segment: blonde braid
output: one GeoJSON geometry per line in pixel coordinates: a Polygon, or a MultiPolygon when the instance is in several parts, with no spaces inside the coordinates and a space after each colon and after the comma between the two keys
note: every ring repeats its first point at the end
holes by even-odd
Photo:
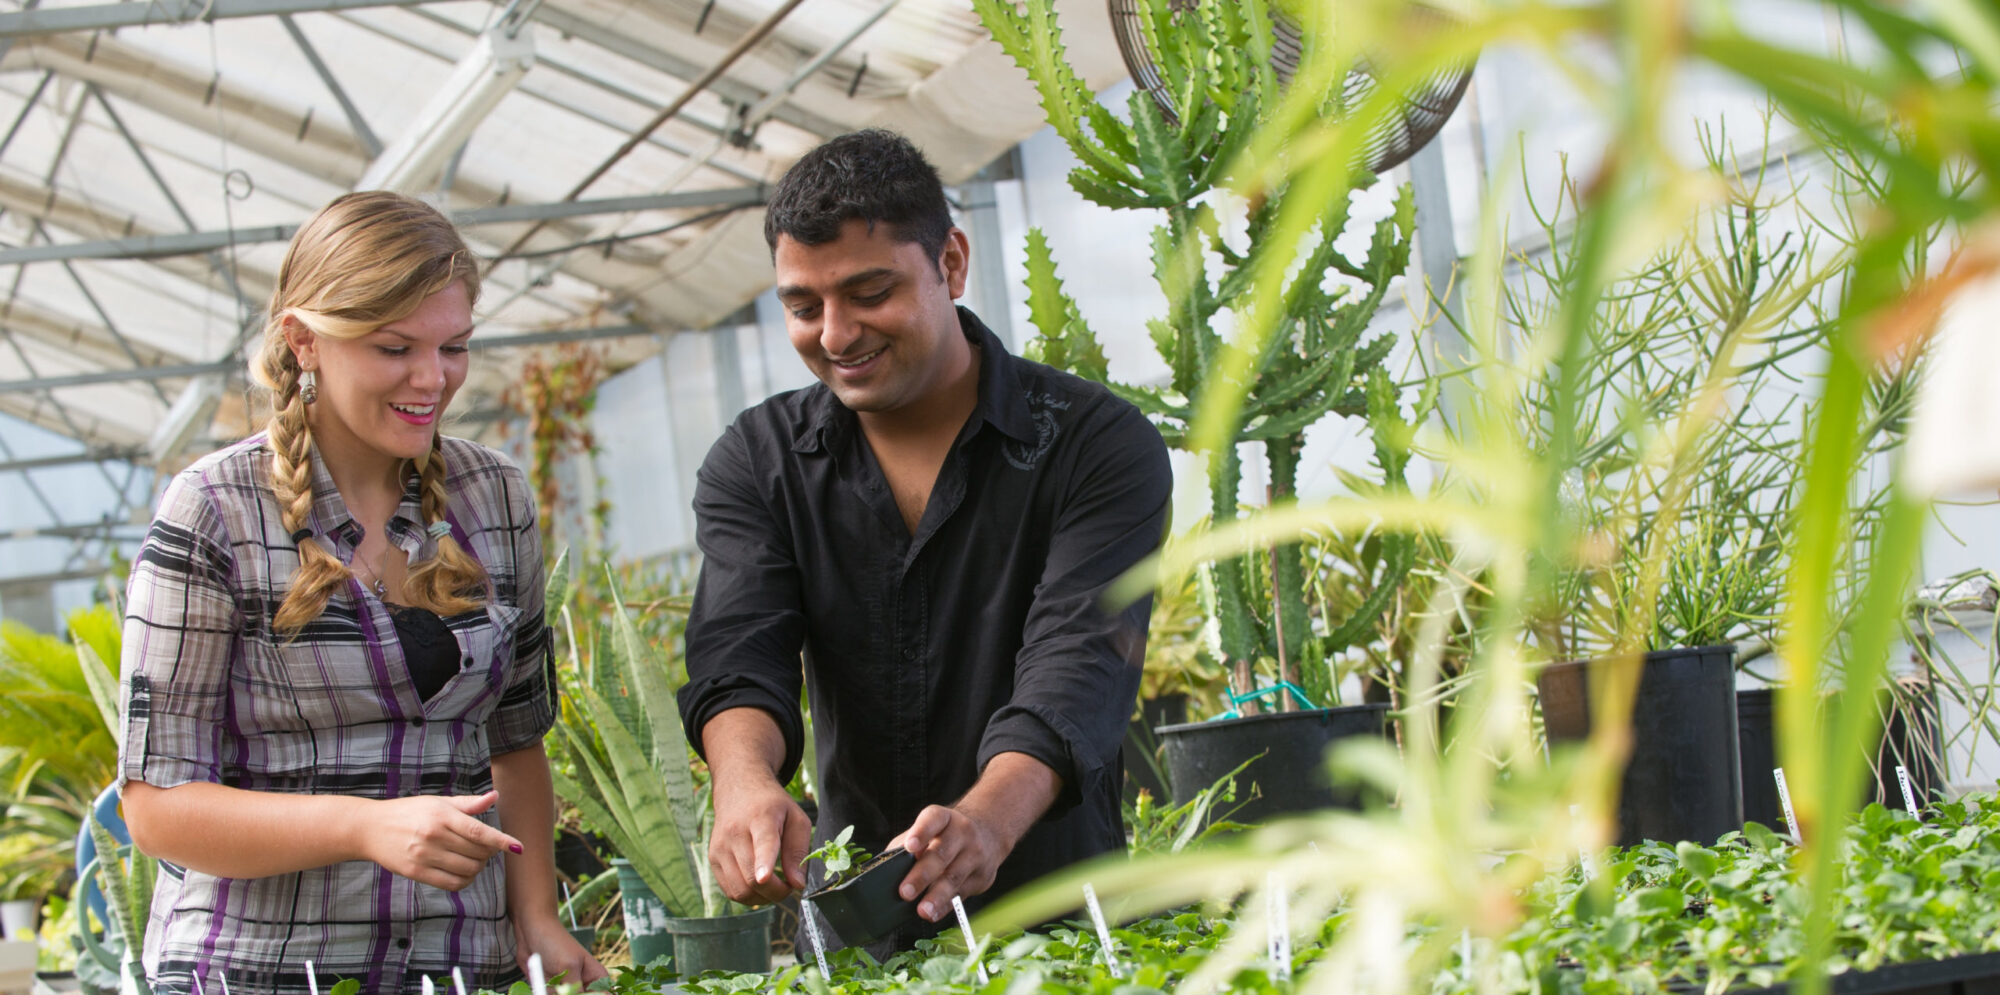
{"type": "MultiPolygon", "coordinates": [[[[445,618],[477,609],[484,605],[488,578],[482,566],[462,548],[454,536],[447,533],[436,538],[436,556],[412,566],[404,584],[405,599],[410,605],[426,608],[445,618]]],[[[446,469],[441,436],[434,434],[430,454],[419,464],[422,517],[426,526],[447,521],[446,469]]]]}
{"type": "MultiPolygon", "coordinates": [[[[265,430],[273,452],[271,481],[285,531],[294,535],[307,528],[313,506],[310,428],[305,416],[305,405],[297,388],[299,371],[296,358],[287,349],[266,356],[267,373],[277,385],[274,395],[274,411],[265,430]]],[[[351,577],[349,569],[315,537],[307,535],[296,541],[300,562],[285,598],[271,622],[276,632],[294,635],[322,613],[333,592],[351,577]]]]}

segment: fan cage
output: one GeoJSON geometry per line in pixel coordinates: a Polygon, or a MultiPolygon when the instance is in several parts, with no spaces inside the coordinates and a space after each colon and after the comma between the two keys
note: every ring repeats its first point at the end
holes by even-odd
{"type": "MultiPolygon", "coordinates": [[[[1468,64],[1435,70],[1399,102],[1397,111],[1371,129],[1356,160],[1373,173],[1380,174],[1407,160],[1435,138],[1464,96],[1474,67],[1468,64]]],[[[1138,0],[1106,0],[1114,32],[1123,59],[1135,83],[1148,93],[1170,122],[1179,122],[1179,111],[1147,45],[1138,0]]],[[[1290,84],[1304,52],[1302,30],[1291,19],[1273,12],[1272,63],[1280,85],[1290,84]]],[[[1376,76],[1365,61],[1350,71],[1342,86],[1342,106],[1353,107],[1367,98],[1376,88],[1376,76]]],[[[1428,5],[1414,4],[1409,9],[1425,30],[1449,30],[1457,21],[1451,14],[1428,5]]],[[[1172,0],[1175,11],[1185,10],[1202,0],[1172,0]]]]}

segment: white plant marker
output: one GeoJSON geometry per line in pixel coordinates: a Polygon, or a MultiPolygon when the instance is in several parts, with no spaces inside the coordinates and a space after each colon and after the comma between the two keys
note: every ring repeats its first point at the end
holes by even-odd
{"type": "Polygon", "coordinates": [[[561,881],[564,898],[564,907],[568,914],[571,929],[575,930],[577,926],[570,888],[566,881],[561,881]]]}
{"type": "Polygon", "coordinates": [[[1895,769],[1907,811],[1914,816],[1921,822],[1922,818],[1915,795],[1912,782],[1904,765],[1897,765],[1895,769]]]}
{"type": "Polygon", "coordinates": [[[205,991],[199,976],[199,974],[192,975],[193,984],[195,989],[196,995],[205,995],[205,991]]]}
{"type": "Polygon", "coordinates": [[[1112,938],[1092,884],[1086,883],[1082,887],[1088,911],[1095,925],[1101,944],[1108,969],[1114,978],[1123,978],[1122,969],[1114,954],[1112,946],[1112,938]]]}
{"type": "Polygon", "coordinates": [[[530,954],[527,967],[530,984],[534,995],[548,995],[548,991],[541,957],[539,953],[530,954]]]}
{"type": "Polygon", "coordinates": [[[1471,968],[1473,956],[1472,942],[1470,938],[1469,929],[1461,931],[1460,955],[1467,979],[1471,978],[1471,968]]]}
{"type": "Polygon", "coordinates": [[[452,976],[456,995],[468,995],[462,974],[462,970],[455,965],[452,969],[452,976]]]}
{"type": "MultiPolygon", "coordinates": [[[[953,895],[952,905],[966,942],[969,954],[976,950],[977,942],[960,895],[953,895]]],[[[980,985],[988,984],[989,975],[982,961],[974,960],[980,985]]]]}
{"type": "Polygon", "coordinates": [[[1802,838],[1795,815],[1793,806],[1784,772],[1781,767],[1773,769],[1773,775],[1785,818],[1790,832],[1794,839],[1802,842],[1802,838]]]}
{"type": "Polygon", "coordinates": [[[427,975],[420,976],[421,984],[421,995],[435,995],[435,989],[431,978],[427,975]]]}
{"type": "Polygon", "coordinates": [[[225,971],[218,969],[217,973],[219,982],[222,990],[222,995],[229,995],[229,987],[225,971]]]}
{"type": "Polygon", "coordinates": [[[1292,972],[1292,955],[1289,929],[1288,896],[1281,887],[1276,871],[1267,873],[1267,907],[1269,926],[1267,941],[1267,953],[1272,963],[1273,975],[1280,979],[1290,979],[1292,972]]]}
{"type": "Polygon", "coordinates": [[[831,974],[827,964],[822,936],[817,924],[816,911],[811,900],[801,899],[801,916],[805,923],[807,935],[815,955],[818,967],[823,977],[830,978],[831,974]]]}
{"type": "Polygon", "coordinates": [[[313,960],[307,959],[304,963],[306,972],[310,995],[320,995],[316,979],[316,972],[313,960]]]}

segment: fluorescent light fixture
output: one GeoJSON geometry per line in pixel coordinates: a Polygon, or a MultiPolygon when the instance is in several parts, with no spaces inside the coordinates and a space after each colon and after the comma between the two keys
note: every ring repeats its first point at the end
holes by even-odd
{"type": "Polygon", "coordinates": [[[197,432],[209,428],[224,392],[225,378],[220,374],[206,374],[192,379],[172,404],[147,443],[148,455],[156,466],[167,464],[176,458],[192,443],[197,432]]]}
{"type": "Polygon", "coordinates": [[[511,38],[502,24],[481,34],[473,50],[460,61],[440,91],[426,104],[407,129],[374,160],[355,188],[359,190],[383,189],[412,194],[425,192],[439,177],[449,159],[533,65],[536,57],[531,24],[520,24],[511,38]]]}

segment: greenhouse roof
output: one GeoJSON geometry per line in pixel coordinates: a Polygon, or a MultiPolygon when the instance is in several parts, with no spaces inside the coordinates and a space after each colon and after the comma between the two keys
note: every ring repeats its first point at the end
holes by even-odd
{"type": "MultiPolygon", "coordinates": [[[[489,419],[525,345],[588,339],[609,343],[616,363],[657,349],[657,333],[710,327],[740,310],[770,283],[758,202],[789,163],[825,138],[863,126],[895,127],[922,145],[950,183],[964,180],[1043,124],[1032,88],[984,33],[966,0],[142,0],[109,3],[26,0],[0,16],[0,272],[11,284],[0,319],[0,411],[80,443],[73,454],[0,453],[4,473],[29,473],[100,458],[171,469],[215,442],[255,430],[265,406],[246,386],[245,361],[289,233],[322,203],[347,190],[385,186],[428,197],[451,213],[488,264],[475,376],[455,407],[469,419],[489,419]]],[[[1100,2],[1073,0],[1070,45],[1096,86],[1123,76],[1100,2]]]]}

